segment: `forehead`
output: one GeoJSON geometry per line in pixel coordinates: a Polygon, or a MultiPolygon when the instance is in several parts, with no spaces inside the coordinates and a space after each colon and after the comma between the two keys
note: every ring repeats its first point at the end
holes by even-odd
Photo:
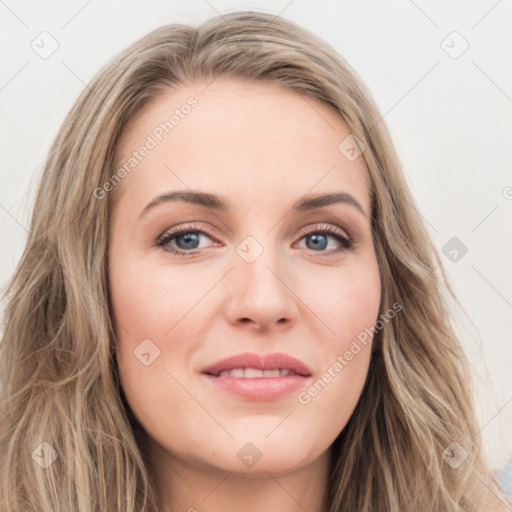
{"type": "Polygon", "coordinates": [[[366,167],[362,156],[349,160],[339,147],[351,134],[341,117],[332,107],[311,97],[273,84],[219,78],[210,83],[196,83],[184,85],[166,92],[157,98],[126,126],[118,144],[115,170],[124,167],[128,171],[115,192],[139,202],[173,189],[199,189],[225,196],[231,194],[234,202],[261,206],[270,199],[277,201],[293,196],[343,189],[355,196],[368,212],[369,204],[366,167]]]}

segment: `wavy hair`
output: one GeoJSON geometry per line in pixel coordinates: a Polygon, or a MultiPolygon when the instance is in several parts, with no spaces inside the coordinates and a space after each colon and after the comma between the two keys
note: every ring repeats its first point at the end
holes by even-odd
{"type": "Polygon", "coordinates": [[[404,308],[375,335],[367,380],[355,411],[331,447],[331,469],[328,484],[330,512],[424,511],[480,511],[489,507],[498,490],[482,453],[469,385],[468,366],[450,316],[448,298],[454,298],[439,256],[417,212],[387,128],[374,101],[356,72],[326,42],[284,18],[249,11],[232,13],[210,19],[198,27],[175,24],[165,25],[147,34],[105,65],[85,88],[64,121],[49,152],[38,189],[25,250],[5,292],[4,332],[0,350],[0,454],[0,507],[1,511],[76,512],[155,512],[157,508],[143,430],[131,412],[122,391],[116,360],[116,341],[110,302],[107,258],[109,217],[117,189],[100,200],[94,192],[112,178],[116,165],[116,146],[125,126],[151,102],[181,84],[212,80],[223,76],[275,84],[319,100],[332,107],[365,148],[362,154],[368,170],[372,209],[372,230],[382,283],[381,311],[387,311],[397,300],[404,308]],[[467,459],[455,469],[442,457],[447,449],[467,453],[467,459]]]}

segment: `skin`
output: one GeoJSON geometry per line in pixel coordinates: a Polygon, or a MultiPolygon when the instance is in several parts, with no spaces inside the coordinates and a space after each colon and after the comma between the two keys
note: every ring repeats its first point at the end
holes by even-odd
{"type": "Polygon", "coordinates": [[[370,201],[367,172],[362,156],[350,162],[337,148],[350,133],[338,114],[324,103],[272,85],[220,78],[210,84],[196,83],[171,90],[150,105],[126,127],[118,146],[117,161],[121,166],[156,127],[193,95],[199,104],[119,183],[110,225],[109,280],[118,344],[118,361],[123,391],[134,413],[148,434],[152,466],[162,512],[173,510],[224,511],[327,511],[326,488],[330,445],[345,426],[360,397],[369,366],[371,342],[364,346],[307,405],[299,402],[297,391],[271,401],[254,400],[225,393],[205,380],[200,371],[217,360],[244,352],[264,353],[283,352],[304,361],[313,371],[302,389],[307,390],[344,354],[359,334],[378,320],[381,285],[370,225],[370,201]],[[162,193],[191,189],[223,196],[231,207],[226,212],[178,201],[161,203],[138,218],[145,206],[162,193]],[[300,196],[336,192],[350,193],[362,207],[364,214],[348,203],[338,203],[301,213],[290,212],[291,206],[300,196]],[[191,223],[213,235],[201,235],[193,249],[182,237],[170,242],[173,247],[197,254],[184,256],[172,254],[154,243],[164,233],[178,226],[186,227],[191,223]],[[347,250],[331,235],[326,235],[320,248],[311,243],[320,226],[336,228],[355,243],[347,250]],[[264,251],[251,264],[242,258],[236,248],[250,235],[264,251]],[[263,456],[252,468],[243,464],[236,453],[250,441],[263,456]],[[146,338],[152,341],[145,351],[158,356],[147,366],[133,353],[146,338]]]}

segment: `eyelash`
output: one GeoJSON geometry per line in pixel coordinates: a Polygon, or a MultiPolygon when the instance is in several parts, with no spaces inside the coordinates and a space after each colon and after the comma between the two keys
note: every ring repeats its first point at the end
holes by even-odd
{"type": "MultiPolygon", "coordinates": [[[[196,254],[202,250],[200,249],[193,251],[186,251],[172,247],[169,243],[180,236],[192,233],[196,233],[205,235],[212,239],[216,238],[206,230],[202,229],[198,229],[192,224],[184,226],[180,226],[172,231],[162,234],[156,241],[155,245],[160,248],[168,252],[181,256],[191,256],[196,254]]],[[[299,240],[314,234],[328,235],[333,237],[340,243],[341,247],[337,249],[326,252],[326,255],[330,255],[344,251],[353,249],[354,243],[352,239],[344,235],[342,231],[338,228],[324,224],[315,226],[313,229],[303,234],[299,240]]],[[[315,252],[325,253],[325,251],[310,251],[315,252]]]]}

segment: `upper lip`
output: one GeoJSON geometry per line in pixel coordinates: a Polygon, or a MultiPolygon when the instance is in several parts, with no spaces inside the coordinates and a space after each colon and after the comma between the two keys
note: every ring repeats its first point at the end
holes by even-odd
{"type": "Polygon", "coordinates": [[[217,375],[222,371],[227,371],[238,368],[252,368],[264,370],[287,369],[291,370],[300,375],[305,376],[311,376],[311,371],[305,363],[293,357],[283,353],[276,353],[261,355],[250,353],[243,353],[223,359],[203,369],[202,373],[217,375]]]}

